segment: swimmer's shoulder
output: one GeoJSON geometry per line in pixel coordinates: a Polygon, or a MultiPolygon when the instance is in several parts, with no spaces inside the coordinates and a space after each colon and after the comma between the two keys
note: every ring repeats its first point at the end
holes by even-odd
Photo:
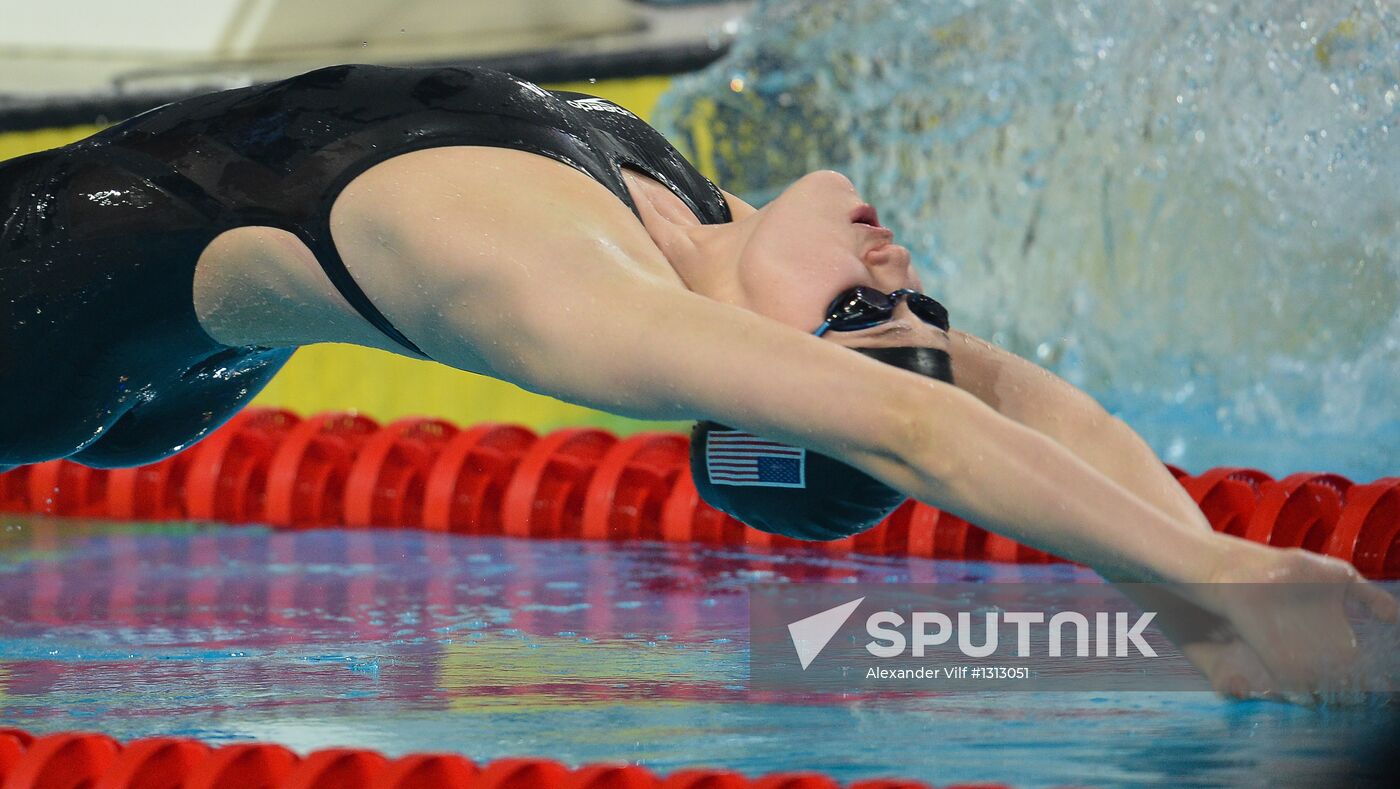
{"type": "Polygon", "coordinates": [[[514,149],[471,146],[450,146],[417,150],[379,163],[352,181],[339,196],[332,214],[332,229],[348,265],[357,278],[402,270],[394,259],[450,261],[456,279],[488,287],[503,277],[535,277],[555,264],[593,266],[602,258],[639,272],[675,280],[674,272],[631,210],[602,184],[573,167],[550,158],[514,149]]]}

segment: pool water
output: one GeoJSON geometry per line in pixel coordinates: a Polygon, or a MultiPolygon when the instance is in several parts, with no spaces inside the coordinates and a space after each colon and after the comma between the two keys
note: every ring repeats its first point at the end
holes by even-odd
{"type": "Polygon", "coordinates": [[[1018,566],[824,555],[820,551],[755,554],[694,546],[522,540],[386,530],[283,531],[210,525],[120,524],[0,515],[0,724],[36,731],[95,730],[123,739],[154,735],[194,736],[214,744],[256,739],[281,742],[302,752],[328,746],[372,747],[392,756],[418,751],[453,751],[480,761],[511,755],[549,756],[570,763],[628,760],[664,773],[688,766],[719,766],[752,773],[815,768],[841,780],[900,775],[933,783],[1000,781],[1017,786],[1305,786],[1385,784],[1376,737],[1395,723],[1385,708],[1306,709],[1259,702],[1229,703],[1204,693],[966,693],[861,699],[747,693],[747,585],[756,581],[909,582],[1025,582],[1093,580],[1089,571],[1066,565],[1018,566]]]}

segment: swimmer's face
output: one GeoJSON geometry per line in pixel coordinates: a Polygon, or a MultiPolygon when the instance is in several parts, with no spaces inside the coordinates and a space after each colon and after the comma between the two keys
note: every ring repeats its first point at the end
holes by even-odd
{"type": "MultiPolygon", "coordinates": [[[[739,262],[743,307],[810,333],[822,323],[825,311],[837,294],[860,284],[888,293],[901,288],[922,289],[906,248],[893,242],[893,232],[879,225],[874,209],[862,200],[850,180],[835,171],[818,171],[802,177],[747,220],[755,223],[739,262]]],[[[915,317],[902,300],[889,322],[855,332],[827,332],[822,338],[850,347],[946,346],[947,334],[915,317]]]]}

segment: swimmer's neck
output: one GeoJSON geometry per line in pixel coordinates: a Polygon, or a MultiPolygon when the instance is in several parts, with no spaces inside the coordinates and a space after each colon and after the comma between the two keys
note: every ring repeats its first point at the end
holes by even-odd
{"type": "Polygon", "coordinates": [[[734,221],[723,224],[704,225],[684,202],[663,185],[645,176],[624,169],[623,175],[646,231],[686,287],[697,294],[728,303],[737,303],[741,294],[741,280],[738,269],[740,256],[755,228],[757,210],[733,197],[729,202],[734,221]]]}

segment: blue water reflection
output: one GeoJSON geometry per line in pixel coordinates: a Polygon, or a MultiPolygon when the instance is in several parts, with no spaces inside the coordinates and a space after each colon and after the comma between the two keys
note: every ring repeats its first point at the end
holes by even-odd
{"type": "Polygon", "coordinates": [[[753,581],[1093,581],[1092,574],[1068,566],[1018,567],[886,558],[840,558],[814,551],[756,555],[714,548],[477,538],[415,532],[326,530],[281,532],[245,527],[107,524],[18,518],[0,519],[0,723],[37,731],[102,730],[119,738],[180,734],[219,743],[255,738],[280,741],[302,751],[333,745],[372,747],[389,754],[446,749],[484,760],[506,755],[548,755],[572,763],[606,760],[639,762],[661,771],[712,764],[754,773],[796,768],[825,770],[845,780],[896,774],[938,783],[999,780],[1020,786],[1083,785],[1116,786],[1321,785],[1371,757],[1361,751],[1386,720],[1380,709],[1320,710],[1222,702],[1207,694],[961,694],[870,700],[746,694],[747,584],[753,581]]]}

